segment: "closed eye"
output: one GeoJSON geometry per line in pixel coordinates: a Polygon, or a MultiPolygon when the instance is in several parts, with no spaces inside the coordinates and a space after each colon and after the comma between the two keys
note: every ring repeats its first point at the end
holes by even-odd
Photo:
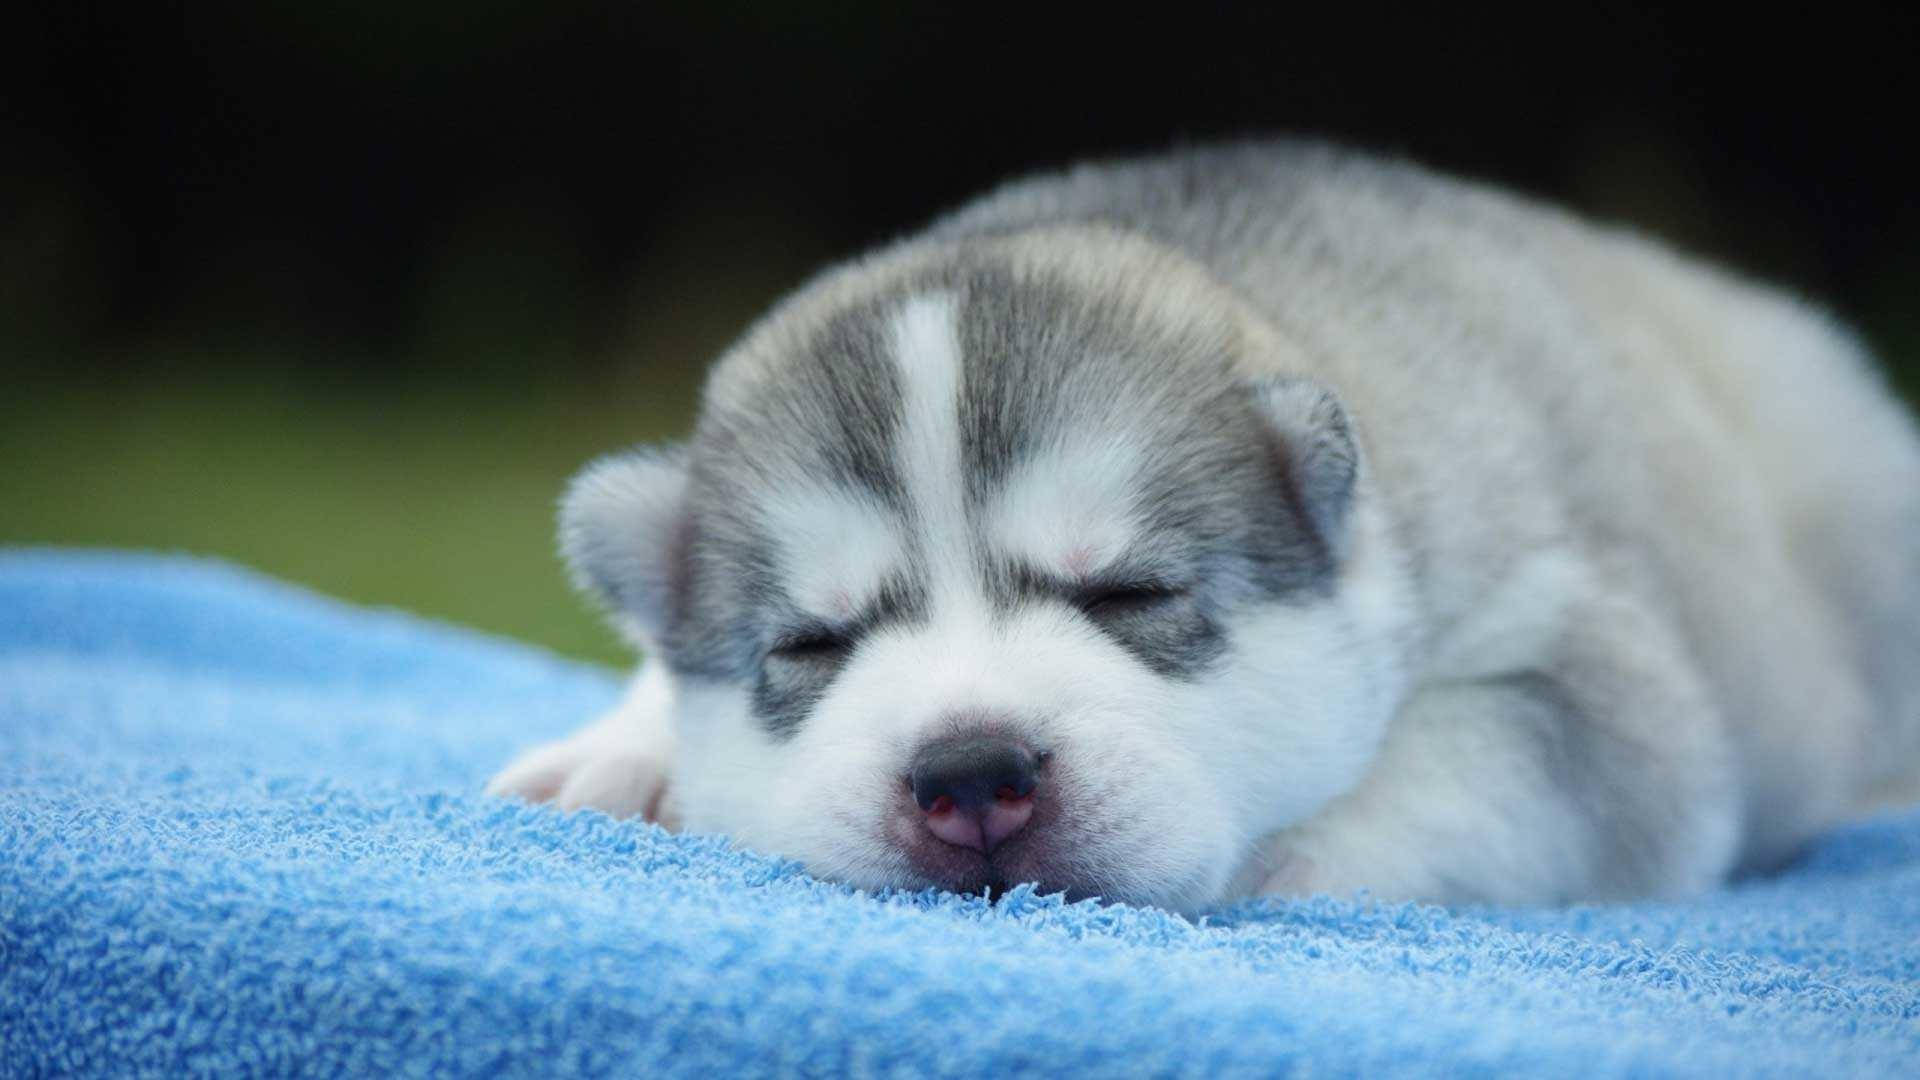
{"type": "Polygon", "coordinates": [[[845,657],[854,644],[851,635],[829,631],[807,631],[786,636],[776,641],[771,651],[773,655],[788,661],[821,663],[837,662],[845,657]]]}
{"type": "Polygon", "coordinates": [[[1076,600],[1082,611],[1096,619],[1109,619],[1149,611],[1182,597],[1185,591],[1162,583],[1147,582],[1096,588],[1085,591],[1076,600]]]}

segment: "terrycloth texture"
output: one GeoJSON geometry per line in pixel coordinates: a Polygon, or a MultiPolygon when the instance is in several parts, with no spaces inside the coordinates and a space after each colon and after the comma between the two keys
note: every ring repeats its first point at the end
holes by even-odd
{"type": "Polygon", "coordinates": [[[590,813],[568,815],[480,797],[482,781],[521,746],[565,732],[614,700],[614,675],[398,614],[357,610],[218,564],[156,557],[23,551],[0,558],[0,1073],[569,1073],[718,1076],[757,1072],[984,1075],[1010,1070],[1213,1075],[1286,1072],[1779,1073],[1920,1074],[1920,813],[1884,819],[1835,835],[1792,872],[1692,902],[1538,911],[1458,911],[1325,900],[1240,904],[1196,924],[1152,910],[1063,903],[1018,891],[997,905],[940,894],[869,896],[810,879],[792,865],[590,813]]]}

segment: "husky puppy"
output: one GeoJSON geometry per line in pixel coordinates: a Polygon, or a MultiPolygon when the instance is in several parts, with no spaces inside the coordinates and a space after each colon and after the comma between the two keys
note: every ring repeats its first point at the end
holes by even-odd
{"type": "Polygon", "coordinates": [[[1490,189],[1321,145],[1266,143],[1211,147],[1016,182],[874,255],[824,273],[774,309],[719,361],[690,440],[594,462],[566,493],[559,531],[568,565],[647,657],[622,705],[570,739],[533,750],[494,780],[492,791],[718,832],[862,887],[1002,888],[1013,883],[1185,910],[1241,895],[1368,891],[1380,897],[1505,902],[1690,894],[1737,870],[1775,866],[1817,832],[1910,784],[1920,766],[1920,440],[1853,338],[1813,309],[1647,242],[1490,189]]]}

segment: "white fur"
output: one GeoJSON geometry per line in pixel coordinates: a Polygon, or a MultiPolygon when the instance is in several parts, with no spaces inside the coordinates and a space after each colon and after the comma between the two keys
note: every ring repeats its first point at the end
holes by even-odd
{"type": "Polygon", "coordinates": [[[916,535],[935,574],[933,588],[939,602],[958,603],[968,590],[964,572],[971,562],[970,532],[965,511],[965,485],[958,408],[962,371],[953,297],[936,295],[911,298],[892,321],[893,343],[905,399],[898,465],[917,513],[916,535]]]}
{"type": "Polygon", "coordinates": [[[1470,606],[1470,614],[1438,635],[1428,667],[1455,682],[1523,670],[1539,661],[1565,626],[1568,615],[1580,600],[1598,595],[1589,567],[1565,548],[1549,547],[1527,556],[1505,576],[1492,583],[1470,606]]]}
{"type": "Polygon", "coordinates": [[[882,830],[907,764],[918,745],[964,716],[987,714],[1044,719],[1027,730],[1060,760],[1074,762],[1076,819],[1068,825],[1086,882],[1104,896],[1190,906],[1219,893],[1248,834],[1186,726],[1166,723],[1183,712],[1165,685],[1065,610],[1036,609],[1000,624],[965,617],[937,619],[933,630],[886,630],[864,645],[789,745],[772,748],[749,715],[744,694],[716,693],[701,704],[703,729],[690,738],[683,773],[691,828],[724,830],[750,846],[792,854],[818,873],[870,888],[919,883],[882,830]]]}
{"type": "Polygon", "coordinates": [[[869,502],[830,488],[814,488],[780,493],[766,507],[767,519],[779,544],[781,577],[790,595],[801,609],[830,626],[845,622],[873,599],[889,574],[897,570],[903,557],[900,539],[885,514],[869,502]]]}
{"type": "MultiPolygon", "coordinates": [[[[1335,603],[1270,610],[1234,628],[1233,673],[1187,687],[1154,676],[1075,613],[1056,605],[995,619],[971,574],[955,412],[958,361],[950,304],[937,297],[910,299],[894,321],[897,358],[907,384],[902,466],[923,526],[914,536],[937,561],[932,610],[925,628],[889,628],[866,640],[789,744],[775,748],[753,720],[743,691],[702,689],[681,771],[690,828],[725,831],[748,845],[795,855],[816,872],[872,888],[918,881],[885,831],[906,768],[919,745],[980,715],[1006,717],[1071,771],[1066,839],[1082,879],[1105,896],[1190,907],[1218,895],[1254,838],[1300,819],[1355,782],[1383,732],[1400,675],[1359,644],[1404,619],[1404,598],[1377,522],[1370,518],[1352,568],[1355,582],[1335,603]],[[1323,722],[1330,708],[1350,721],[1334,727],[1323,722]]],[[[993,522],[1007,548],[1083,574],[1125,552],[1134,454],[1121,438],[1065,445],[1027,464],[1010,484],[993,522]]]]}
{"type": "Polygon", "coordinates": [[[564,811],[591,807],[618,817],[643,816],[673,826],[679,818],[669,790],[670,773],[676,757],[676,742],[669,719],[673,708],[673,689],[664,665],[652,661],[641,666],[619,704],[605,716],[566,739],[541,746],[522,756],[490,781],[486,793],[552,802],[564,811]]]}
{"type": "Polygon", "coordinates": [[[1136,440],[1121,432],[1108,432],[1101,438],[1078,437],[1020,464],[1001,493],[989,527],[998,550],[1049,570],[1069,580],[1090,577],[1126,553],[1136,535],[1134,479],[1139,468],[1140,453],[1136,440]]]}
{"type": "MultiPolygon", "coordinates": [[[[903,391],[897,466],[913,510],[905,530],[860,500],[789,485],[769,501],[785,584],[823,618],[860,606],[890,570],[918,557],[934,578],[925,616],[868,633],[788,741],[765,732],[744,687],[701,681],[669,694],[655,665],[612,717],[512,765],[489,790],[632,813],[682,806],[688,828],[721,831],[863,887],[924,884],[887,832],[914,749],[955,725],[1006,716],[1064,765],[1065,875],[1103,896],[1188,907],[1247,892],[1350,892],[1444,900],[1538,901],[1699,891],[1739,866],[1766,867],[1875,796],[1913,786],[1920,763],[1920,438],[1868,371],[1859,346],[1802,306],[1626,236],[1488,190],[1322,148],[1251,145],[1079,170],[1006,187],[886,254],[823,276],[725,361],[709,396],[781,378],[782,345],[857,303],[892,295],[963,248],[1076,286],[1231,357],[1239,374],[1306,380],[1266,404],[1276,429],[1312,428],[1321,386],[1350,414],[1364,452],[1331,593],[1231,611],[1224,658],[1190,683],[1157,676],[1064,603],[995,614],[976,577],[976,541],[1071,577],[1093,572],[1140,541],[1129,481],[1150,436],[1124,427],[1067,431],[1017,464],[977,541],[968,523],[957,407],[963,376],[954,294],[912,294],[884,317],[903,391]]],[[[646,635],[656,624],[664,570],[648,553],[666,534],[679,483],[657,460],[613,461],[577,481],[564,518],[568,557],[619,582],[619,617],[646,635]]]]}

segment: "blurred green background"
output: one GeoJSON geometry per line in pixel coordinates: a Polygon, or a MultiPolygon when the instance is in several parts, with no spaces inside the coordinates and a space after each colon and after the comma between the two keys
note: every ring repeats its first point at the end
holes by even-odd
{"type": "Polygon", "coordinates": [[[1378,12],[1196,6],[1144,23],[1103,14],[898,3],[640,5],[562,0],[543,4],[345,3],[39,6],[4,36],[0,109],[0,543],[109,545],[217,554],[355,601],[407,608],[609,662],[626,653],[568,588],[551,551],[551,510],[567,474],[595,453],[686,432],[705,365],[770,301],[822,263],[897,234],[1003,177],[1084,157],[1258,131],[1309,131],[1398,152],[1626,221],[1814,296],[1860,327],[1908,391],[1920,384],[1920,229],[1905,152],[1917,100],[1915,14],[1891,5],[1728,23],[1715,14],[1610,6],[1514,14],[1443,12],[1383,19],[1378,12]]]}

